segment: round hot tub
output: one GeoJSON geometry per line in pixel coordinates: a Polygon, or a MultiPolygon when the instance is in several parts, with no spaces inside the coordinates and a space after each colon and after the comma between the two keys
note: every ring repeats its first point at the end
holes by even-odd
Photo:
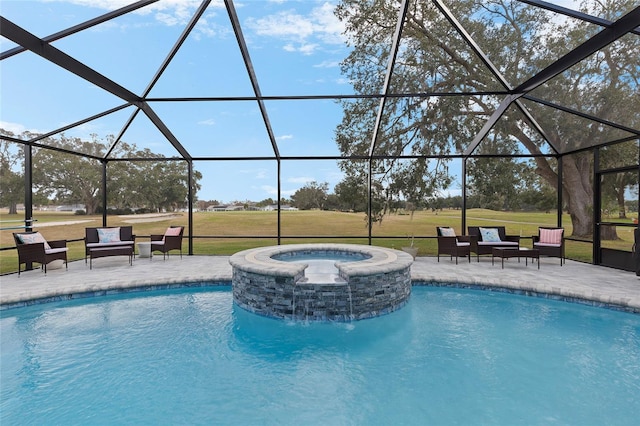
{"type": "Polygon", "coordinates": [[[410,268],[413,261],[412,256],[401,251],[372,246],[348,244],[296,244],[292,245],[271,246],[246,250],[235,254],[229,259],[233,270],[232,285],[234,302],[242,308],[254,313],[275,318],[314,321],[348,321],[369,318],[393,312],[406,304],[411,294],[410,268]]]}

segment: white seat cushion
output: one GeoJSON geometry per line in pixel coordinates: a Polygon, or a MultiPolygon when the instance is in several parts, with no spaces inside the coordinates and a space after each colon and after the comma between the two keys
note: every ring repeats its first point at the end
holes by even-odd
{"type": "Polygon", "coordinates": [[[478,244],[480,246],[518,246],[519,244],[520,243],[508,241],[492,242],[479,241],[478,244]]]}
{"type": "Polygon", "coordinates": [[[468,242],[456,242],[456,244],[459,248],[460,247],[470,246],[470,243],[468,242]]]}
{"type": "Polygon", "coordinates": [[[45,249],[45,253],[48,254],[52,254],[64,252],[68,251],[68,249],[67,247],[63,247],[61,248],[57,248],[45,249]]]}
{"type": "Polygon", "coordinates": [[[132,245],[135,243],[132,241],[117,241],[119,242],[101,243],[87,243],[86,246],[88,248],[110,247],[112,247],[132,245]]]}
{"type": "Polygon", "coordinates": [[[561,244],[557,244],[541,243],[536,243],[535,242],[534,247],[554,247],[558,248],[561,247],[561,244]]]}

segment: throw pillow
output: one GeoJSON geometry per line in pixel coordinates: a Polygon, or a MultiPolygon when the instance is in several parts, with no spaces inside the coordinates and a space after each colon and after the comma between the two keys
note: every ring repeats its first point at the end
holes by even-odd
{"type": "Polygon", "coordinates": [[[456,235],[455,231],[453,228],[447,227],[440,227],[440,232],[442,236],[449,237],[455,237],[456,235]]]}
{"type": "Polygon", "coordinates": [[[501,242],[500,236],[497,228],[484,228],[480,227],[479,229],[482,237],[482,241],[485,242],[501,242]]]}
{"type": "Polygon", "coordinates": [[[115,228],[98,228],[97,230],[99,239],[99,243],[109,243],[120,242],[120,226],[115,228]]]}
{"type": "Polygon", "coordinates": [[[44,237],[38,232],[28,234],[18,234],[19,239],[23,244],[44,243],[44,250],[50,250],[51,248],[44,237]]]}
{"type": "Polygon", "coordinates": [[[560,245],[562,241],[563,229],[539,229],[540,237],[539,242],[543,244],[549,244],[560,245]]]}
{"type": "Polygon", "coordinates": [[[165,232],[164,236],[179,236],[182,229],[179,227],[169,227],[165,232]]]}

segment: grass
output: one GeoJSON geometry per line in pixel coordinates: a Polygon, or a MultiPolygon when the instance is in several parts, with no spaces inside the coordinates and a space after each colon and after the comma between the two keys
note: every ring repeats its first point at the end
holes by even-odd
{"type": "MultiPolygon", "coordinates": [[[[198,212],[193,215],[193,254],[230,255],[240,250],[261,246],[277,244],[278,212],[260,212],[241,211],[237,212],[198,212]]],[[[363,213],[355,213],[318,211],[281,211],[281,244],[312,242],[342,242],[368,244],[368,231],[363,213]]],[[[414,235],[414,246],[418,247],[420,256],[435,255],[437,251],[436,226],[451,226],[461,235],[461,210],[446,210],[435,212],[421,211],[414,214],[397,214],[386,216],[380,224],[374,224],[372,231],[372,244],[397,249],[410,244],[410,237],[414,235]]],[[[537,226],[555,226],[557,213],[531,212],[506,212],[477,209],[467,210],[467,225],[476,226],[505,225],[507,233],[528,237],[537,234],[537,226]]],[[[102,225],[102,216],[77,216],[68,212],[33,212],[39,229],[48,240],[62,239],[71,240],[84,238],[85,227],[93,227],[102,225]],[[49,226],[41,226],[54,222],[70,222],[49,226]]],[[[146,223],[141,216],[108,216],[108,226],[132,225],[135,235],[143,241],[151,234],[162,234],[168,225],[182,225],[188,228],[188,215],[184,213],[170,214],[146,223]]],[[[567,258],[590,262],[592,258],[592,246],[591,242],[567,241],[567,258]]],[[[618,227],[619,240],[606,242],[603,246],[630,251],[633,243],[633,227],[618,227]]],[[[17,253],[15,249],[0,251],[0,273],[17,271],[17,253]]],[[[70,260],[82,259],[84,255],[84,242],[68,242],[70,260]]],[[[0,248],[14,247],[12,232],[19,230],[1,230],[0,235],[0,248]]],[[[21,219],[22,215],[10,215],[0,211],[0,219],[3,228],[20,224],[6,222],[21,219]]],[[[565,225],[565,235],[571,235],[570,218],[566,215],[562,218],[565,225]]],[[[531,240],[524,239],[522,245],[530,246],[531,240]]],[[[186,240],[182,250],[188,251],[186,240]]]]}

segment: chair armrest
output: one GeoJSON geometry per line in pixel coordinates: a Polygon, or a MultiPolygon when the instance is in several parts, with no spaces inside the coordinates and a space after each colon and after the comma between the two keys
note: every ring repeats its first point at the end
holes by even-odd
{"type": "Polygon", "coordinates": [[[473,237],[469,235],[466,235],[462,236],[458,236],[456,237],[459,242],[471,242],[471,240],[473,237]]]}
{"type": "Polygon", "coordinates": [[[55,241],[48,241],[49,246],[52,248],[62,248],[66,247],[66,240],[57,240],[55,241]]]}
{"type": "Polygon", "coordinates": [[[20,259],[25,257],[29,260],[35,256],[40,256],[44,255],[45,251],[44,247],[44,243],[33,243],[29,244],[20,244],[16,246],[20,259]]]}
{"type": "Polygon", "coordinates": [[[151,241],[161,241],[163,239],[164,235],[159,235],[155,234],[157,235],[151,235],[151,241]]]}
{"type": "Polygon", "coordinates": [[[532,238],[532,242],[535,243],[539,242],[539,236],[537,235],[533,235],[532,238]]]}
{"type": "Polygon", "coordinates": [[[507,235],[505,241],[516,242],[520,243],[520,236],[512,235],[507,235]]]}

